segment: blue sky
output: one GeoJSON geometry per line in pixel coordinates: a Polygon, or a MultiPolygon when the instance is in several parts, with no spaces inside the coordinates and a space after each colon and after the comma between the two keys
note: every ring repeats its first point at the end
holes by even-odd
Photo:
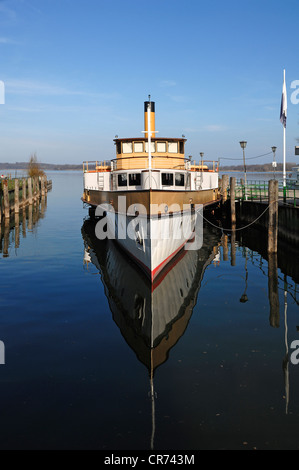
{"type": "Polygon", "coordinates": [[[248,140],[246,155],[249,163],[262,163],[272,161],[272,154],[261,158],[253,158],[270,152],[273,145],[277,146],[276,160],[282,162],[283,130],[279,119],[283,74],[285,68],[288,98],[287,139],[287,161],[295,162],[294,149],[299,137],[299,104],[292,103],[292,83],[299,78],[298,43],[299,0],[241,0],[237,1],[167,0],[0,0],[0,79],[5,85],[5,104],[0,106],[0,162],[27,161],[34,151],[41,162],[58,163],[80,163],[84,160],[97,160],[114,158],[113,137],[139,137],[143,128],[143,104],[149,93],[156,104],[156,127],[160,137],[180,137],[183,133],[187,139],[186,154],[198,159],[201,151],[209,160],[221,158],[221,164],[242,164],[242,155],[239,140],[248,140]]]}

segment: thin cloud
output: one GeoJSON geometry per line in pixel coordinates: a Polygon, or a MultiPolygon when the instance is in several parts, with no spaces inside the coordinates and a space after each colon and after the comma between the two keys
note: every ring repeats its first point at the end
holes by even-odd
{"type": "Polygon", "coordinates": [[[172,87],[176,86],[176,82],[172,80],[163,80],[160,82],[160,86],[163,87],[172,87]]]}
{"type": "Polygon", "coordinates": [[[0,37],[0,44],[17,44],[17,42],[9,38],[5,37],[0,37]]]}
{"type": "Polygon", "coordinates": [[[9,8],[2,2],[0,4],[0,12],[2,17],[5,16],[9,18],[7,19],[14,20],[16,19],[16,15],[15,11],[9,8]]]}
{"type": "Polygon", "coordinates": [[[226,126],[214,124],[210,124],[212,125],[208,125],[204,126],[204,130],[210,132],[221,132],[226,130],[227,128],[226,126]]]}
{"type": "Polygon", "coordinates": [[[35,95],[58,96],[89,96],[96,97],[102,99],[114,99],[119,97],[119,94],[114,92],[110,93],[93,93],[86,91],[78,90],[74,90],[47,83],[40,82],[36,81],[26,80],[19,80],[14,79],[5,81],[7,93],[13,94],[24,95],[35,95]]]}
{"type": "Polygon", "coordinates": [[[177,103],[185,103],[189,101],[189,100],[186,96],[180,95],[169,95],[169,98],[173,101],[177,103]]]}

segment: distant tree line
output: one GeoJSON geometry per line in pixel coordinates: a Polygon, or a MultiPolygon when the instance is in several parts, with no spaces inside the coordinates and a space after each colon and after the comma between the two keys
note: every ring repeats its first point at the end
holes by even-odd
{"type": "MultiPolygon", "coordinates": [[[[272,163],[269,163],[265,164],[254,164],[246,165],[246,170],[250,172],[272,172],[273,168],[272,163]]],[[[241,172],[245,170],[243,165],[230,165],[228,166],[224,165],[220,165],[220,170],[226,171],[227,170],[233,171],[237,171],[241,172]]],[[[297,164],[293,162],[288,162],[290,163],[286,163],[286,171],[291,171],[291,169],[295,166],[299,164],[297,162],[297,164]]],[[[276,171],[282,172],[283,170],[283,164],[281,163],[277,163],[276,171]]]]}
{"type": "MultiPolygon", "coordinates": [[[[60,170],[82,170],[82,164],[78,165],[74,164],[55,164],[39,163],[38,166],[40,170],[47,170],[51,171],[60,170]]],[[[28,171],[29,166],[28,162],[4,163],[0,163],[0,170],[23,170],[28,171]]],[[[33,161],[33,165],[34,167],[34,163],[33,161]]]]}

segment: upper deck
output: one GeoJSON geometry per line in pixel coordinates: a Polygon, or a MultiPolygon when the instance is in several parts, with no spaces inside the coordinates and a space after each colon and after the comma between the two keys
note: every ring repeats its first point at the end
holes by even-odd
{"type": "Polygon", "coordinates": [[[127,138],[114,138],[116,153],[116,158],[105,162],[83,162],[84,182],[84,188],[89,189],[112,191],[126,190],[163,189],[180,191],[189,190],[210,189],[218,187],[218,162],[207,162],[202,160],[196,163],[190,158],[185,158],[185,137],[177,138],[156,137],[154,103],[150,101],[145,103],[144,123],[145,129],[143,137],[127,138]]]}
{"type": "MultiPolygon", "coordinates": [[[[159,138],[155,137],[150,140],[150,150],[152,161],[152,168],[184,169],[185,165],[185,152],[184,150],[186,139],[166,138],[159,138]]],[[[140,169],[148,168],[149,141],[144,138],[132,138],[118,139],[114,139],[116,150],[116,156],[114,168],[119,170],[140,169]]]]}

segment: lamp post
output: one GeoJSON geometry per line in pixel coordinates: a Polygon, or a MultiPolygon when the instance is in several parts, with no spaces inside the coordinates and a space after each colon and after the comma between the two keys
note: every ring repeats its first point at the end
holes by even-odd
{"type": "Polygon", "coordinates": [[[277,165],[275,158],[275,154],[277,147],[273,146],[272,145],[273,158],[272,167],[273,165],[274,178],[275,180],[275,173],[277,165]]]}
{"type": "Polygon", "coordinates": [[[200,152],[200,156],[201,160],[200,165],[201,163],[201,171],[203,171],[203,160],[204,152],[200,152]]]}
{"type": "Polygon", "coordinates": [[[244,171],[244,175],[245,191],[245,199],[247,200],[246,192],[247,180],[246,172],[245,155],[245,150],[247,143],[247,141],[240,141],[240,145],[243,150],[243,159],[244,171]]]}

